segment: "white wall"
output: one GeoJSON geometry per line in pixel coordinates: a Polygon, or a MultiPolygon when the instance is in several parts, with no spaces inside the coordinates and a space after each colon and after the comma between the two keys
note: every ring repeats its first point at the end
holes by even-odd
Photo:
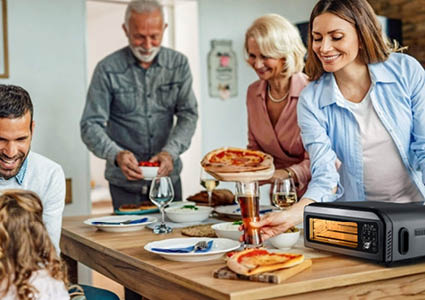
{"type": "MultiPolygon", "coordinates": [[[[177,1],[174,5],[174,48],[183,53],[188,57],[193,78],[193,89],[198,101],[198,111],[200,112],[202,108],[202,103],[200,95],[200,79],[201,75],[199,50],[198,11],[198,3],[195,1],[177,1]]],[[[201,120],[198,120],[197,127],[189,149],[181,156],[183,164],[183,168],[181,176],[182,180],[183,199],[198,192],[201,187],[199,183],[200,169],[200,164],[202,151],[201,147],[202,141],[202,125],[201,120]]]]}
{"type": "Polygon", "coordinates": [[[84,102],[86,87],[85,0],[53,0],[16,0],[8,2],[8,25],[10,78],[0,80],[1,83],[19,85],[25,88],[31,95],[35,110],[34,117],[36,124],[32,145],[33,150],[46,156],[62,165],[66,176],[72,178],[73,186],[73,204],[65,206],[65,215],[87,214],[90,210],[89,193],[88,158],[86,148],[81,141],[79,131],[79,121],[84,102]]]}

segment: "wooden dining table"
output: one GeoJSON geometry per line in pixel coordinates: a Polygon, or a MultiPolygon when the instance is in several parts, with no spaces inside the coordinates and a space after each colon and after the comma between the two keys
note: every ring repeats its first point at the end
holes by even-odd
{"type": "Polygon", "coordinates": [[[386,267],[369,261],[331,254],[324,257],[312,258],[313,263],[311,267],[279,284],[254,282],[243,280],[217,279],[213,277],[214,271],[226,265],[223,258],[200,262],[180,262],[167,260],[156,254],[147,251],[143,248],[148,242],[166,239],[183,237],[180,229],[175,229],[171,234],[157,235],[147,228],[131,232],[103,232],[82,222],[92,216],[63,217],[61,244],[62,254],[68,263],[71,273],[75,274],[76,262],[79,262],[149,299],[245,299],[378,299],[407,299],[411,296],[415,299],[425,299],[425,262],[393,267],[386,267]]]}

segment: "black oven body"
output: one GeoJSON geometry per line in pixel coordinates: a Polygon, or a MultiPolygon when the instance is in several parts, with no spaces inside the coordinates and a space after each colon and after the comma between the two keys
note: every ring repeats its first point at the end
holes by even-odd
{"type": "Polygon", "coordinates": [[[407,203],[403,204],[383,202],[363,201],[347,202],[313,203],[305,207],[304,214],[304,236],[305,246],[317,249],[368,259],[389,265],[414,259],[425,258],[425,206],[421,203],[407,203]],[[343,228],[350,228],[349,231],[343,228]]]}

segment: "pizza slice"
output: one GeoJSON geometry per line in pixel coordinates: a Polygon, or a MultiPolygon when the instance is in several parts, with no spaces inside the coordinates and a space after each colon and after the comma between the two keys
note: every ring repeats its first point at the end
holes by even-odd
{"type": "Polygon", "coordinates": [[[246,249],[242,251],[234,253],[227,261],[228,268],[238,274],[247,275],[247,276],[265,272],[268,272],[291,267],[299,264],[304,261],[304,255],[300,254],[278,253],[270,252],[263,248],[253,248],[251,249],[246,249]]]}
{"type": "Polygon", "coordinates": [[[267,169],[273,166],[273,158],[269,155],[260,151],[230,147],[224,147],[212,151],[206,154],[201,162],[202,167],[207,171],[215,173],[253,172],[267,169]]]}

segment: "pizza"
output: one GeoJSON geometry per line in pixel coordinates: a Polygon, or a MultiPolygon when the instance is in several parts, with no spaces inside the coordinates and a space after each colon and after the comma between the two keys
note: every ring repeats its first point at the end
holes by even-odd
{"type": "Polygon", "coordinates": [[[236,273],[247,276],[270,271],[274,271],[279,269],[288,268],[299,264],[304,261],[304,255],[300,254],[278,253],[270,252],[263,248],[251,248],[238,252],[234,252],[232,256],[227,261],[227,267],[236,273]]]}
{"type": "Polygon", "coordinates": [[[268,169],[273,166],[273,160],[272,156],[260,151],[251,150],[231,147],[226,147],[214,150],[206,154],[201,162],[202,167],[208,172],[219,173],[253,172],[268,169]]]}
{"type": "Polygon", "coordinates": [[[154,205],[149,203],[143,203],[141,204],[124,204],[119,207],[119,211],[124,212],[131,212],[143,210],[158,208],[154,205]]]}

